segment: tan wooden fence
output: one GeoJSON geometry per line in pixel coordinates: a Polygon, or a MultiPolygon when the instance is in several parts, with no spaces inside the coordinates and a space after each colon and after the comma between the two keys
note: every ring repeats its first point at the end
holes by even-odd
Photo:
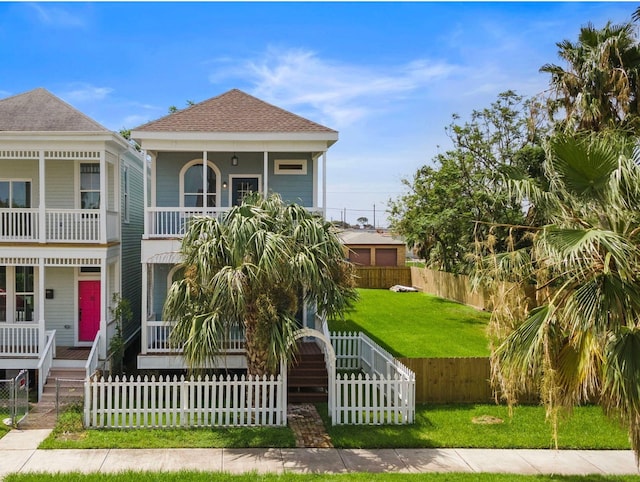
{"type": "Polygon", "coordinates": [[[383,289],[387,289],[395,285],[399,285],[412,286],[412,275],[410,267],[391,267],[369,266],[356,266],[357,286],[361,288],[383,289]]]}
{"type": "Polygon", "coordinates": [[[470,357],[468,358],[400,358],[399,361],[415,373],[416,379],[416,403],[485,403],[493,401],[493,392],[489,382],[490,374],[490,365],[488,357],[470,357]]]}
{"type": "Polygon", "coordinates": [[[416,267],[411,267],[411,285],[419,289],[424,292],[472,306],[482,310],[489,309],[489,297],[484,291],[476,292],[472,290],[471,283],[469,277],[465,275],[459,275],[446,272],[416,267]]]}

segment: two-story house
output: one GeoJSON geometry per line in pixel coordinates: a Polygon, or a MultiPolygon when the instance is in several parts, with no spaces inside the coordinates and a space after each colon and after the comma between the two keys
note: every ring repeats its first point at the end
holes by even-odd
{"type": "MultiPolygon", "coordinates": [[[[294,202],[324,215],[326,195],[326,176],[327,150],[339,139],[336,131],[306,119],[235,89],[134,129],[131,135],[150,158],[150,180],[144,187],[145,208],[144,233],[142,244],[142,312],[141,353],[138,358],[138,367],[142,369],[184,369],[185,365],[180,353],[167,344],[171,323],[161,317],[168,288],[176,277],[181,276],[179,250],[186,219],[195,215],[217,216],[240,202],[247,192],[279,193],[285,201],[294,202]]],[[[245,368],[242,334],[238,332],[237,337],[228,341],[228,354],[220,361],[227,368],[245,368]]],[[[311,316],[304,310],[303,325],[312,326],[311,316]]]]}
{"type": "Polygon", "coordinates": [[[117,294],[131,303],[134,316],[123,328],[125,343],[139,332],[141,271],[140,264],[140,243],[143,220],[143,157],[122,136],[107,129],[44,89],[39,88],[22,94],[0,100],[0,370],[4,376],[21,368],[35,371],[40,393],[51,366],[93,369],[97,359],[106,360],[115,325],[111,311],[113,294],[117,294]]]}

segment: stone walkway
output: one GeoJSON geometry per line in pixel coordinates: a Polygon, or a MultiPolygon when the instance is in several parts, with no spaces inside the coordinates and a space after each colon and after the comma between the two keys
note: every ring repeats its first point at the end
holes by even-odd
{"type": "Polygon", "coordinates": [[[287,414],[288,424],[296,437],[296,448],[333,448],[333,445],[322,420],[314,405],[310,403],[302,403],[298,404],[289,404],[287,408],[287,414]]]}

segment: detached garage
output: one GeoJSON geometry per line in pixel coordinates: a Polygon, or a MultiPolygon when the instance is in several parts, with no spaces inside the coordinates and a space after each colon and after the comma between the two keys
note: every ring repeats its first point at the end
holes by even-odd
{"type": "Polygon", "coordinates": [[[344,245],[345,257],[358,266],[367,266],[390,267],[405,266],[406,256],[406,246],[403,240],[394,237],[388,233],[374,231],[354,230],[344,231],[339,235],[344,245]]]}

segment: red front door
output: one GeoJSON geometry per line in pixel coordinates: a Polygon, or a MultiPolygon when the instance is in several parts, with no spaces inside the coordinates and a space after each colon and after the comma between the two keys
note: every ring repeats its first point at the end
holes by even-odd
{"type": "Polygon", "coordinates": [[[79,281],[79,341],[86,341],[93,342],[100,327],[100,280],[92,281],[79,281]]]}

